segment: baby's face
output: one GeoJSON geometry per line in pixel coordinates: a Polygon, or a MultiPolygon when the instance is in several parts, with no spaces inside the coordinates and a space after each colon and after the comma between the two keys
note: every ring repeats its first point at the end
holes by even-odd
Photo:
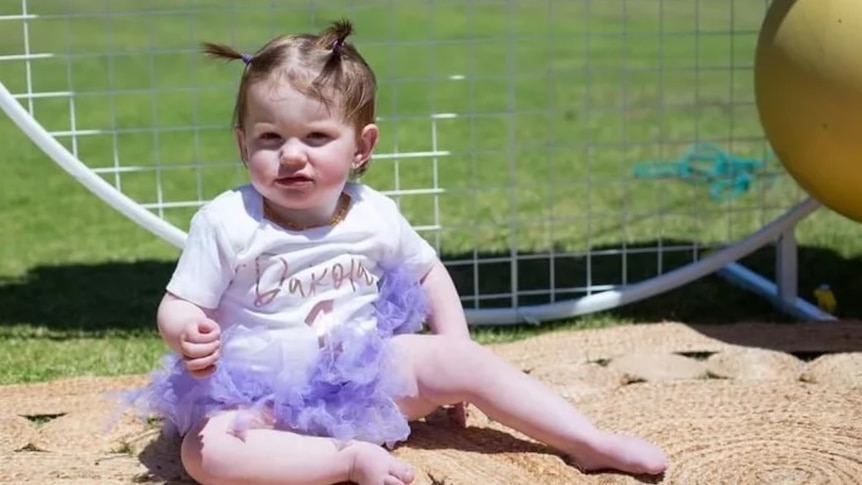
{"type": "Polygon", "coordinates": [[[262,82],[250,85],[247,95],[247,114],[242,129],[237,134],[241,155],[249,170],[252,183],[270,201],[287,210],[314,210],[321,207],[330,207],[339,196],[352,171],[367,160],[376,138],[375,126],[372,140],[364,128],[357,137],[357,129],[342,119],[334,103],[331,110],[322,103],[301,93],[287,83],[262,82]]]}

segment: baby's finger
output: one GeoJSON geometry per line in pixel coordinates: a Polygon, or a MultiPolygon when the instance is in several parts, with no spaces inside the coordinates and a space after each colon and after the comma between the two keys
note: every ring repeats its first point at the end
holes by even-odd
{"type": "Polygon", "coordinates": [[[216,369],[215,364],[201,370],[190,371],[190,374],[194,377],[199,379],[204,378],[214,373],[216,369]]]}
{"type": "Polygon", "coordinates": [[[199,326],[194,333],[188,334],[193,337],[189,339],[191,341],[195,343],[208,343],[220,340],[220,330],[218,326],[215,327],[204,332],[199,331],[201,330],[199,326]]]}
{"type": "Polygon", "coordinates": [[[467,423],[467,409],[465,403],[459,403],[448,409],[448,415],[458,426],[462,427],[466,427],[467,423]]]}
{"type": "Polygon", "coordinates": [[[192,372],[205,370],[207,368],[215,365],[219,357],[219,352],[217,351],[209,355],[204,357],[198,358],[186,358],[185,363],[187,369],[192,372]]]}
{"type": "Polygon", "coordinates": [[[219,325],[214,321],[208,318],[200,321],[197,326],[197,330],[201,335],[211,334],[219,330],[219,325]]]}
{"type": "Polygon", "coordinates": [[[187,340],[194,343],[203,343],[210,342],[219,338],[220,336],[220,330],[219,326],[210,320],[205,320],[188,326],[184,331],[182,335],[183,340],[187,340]]]}
{"type": "Polygon", "coordinates": [[[187,359],[196,359],[206,357],[217,351],[220,347],[220,340],[206,343],[199,343],[187,341],[182,341],[180,344],[180,348],[184,357],[187,359]]]}

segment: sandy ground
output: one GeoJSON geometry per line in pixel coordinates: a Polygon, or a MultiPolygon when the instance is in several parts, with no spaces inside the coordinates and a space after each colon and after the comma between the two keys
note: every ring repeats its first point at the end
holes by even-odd
{"type": "MultiPolygon", "coordinates": [[[[745,484],[860,483],[862,475],[862,321],[789,325],[744,324],[705,326],[665,323],[576,332],[559,332],[516,343],[495,346],[496,351],[570,399],[601,427],[640,434],[660,444],[671,455],[671,466],[663,477],[647,478],[608,473],[582,474],[548,449],[489,420],[473,407],[467,429],[457,429],[440,415],[415,424],[411,439],[395,452],[420,470],[420,485],[519,485],[669,483],[745,484]]],[[[37,384],[0,387],[0,483],[53,485],[162,484],[192,484],[179,465],[177,440],[128,415],[116,416],[109,392],[143,384],[146,375],[115,378],[88,377],[37,384]]]]}

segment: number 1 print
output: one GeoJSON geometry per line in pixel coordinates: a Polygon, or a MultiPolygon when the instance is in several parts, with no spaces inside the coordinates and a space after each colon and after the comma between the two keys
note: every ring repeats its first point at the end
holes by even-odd
{"type": "Polygon", "coordinates": [[[313,327],[315,321],[321,313],[326,314],[330,313],[333,309],[334,303],[334,299],[329,299],[325,300],[322,300],[315,304],[306,316],[305,321],[306,324],[313,327]]]}

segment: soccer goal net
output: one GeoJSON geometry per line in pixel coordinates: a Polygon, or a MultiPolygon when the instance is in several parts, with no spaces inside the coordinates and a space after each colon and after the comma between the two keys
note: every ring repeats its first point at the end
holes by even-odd
{"type": "Polygon", "coordinates": [[[439,251],[454,276],[473,324],[540,321],[589,313],[654,295],[721,268],[758,247],[773,241],[811,208],[771,154],[760,127],[753,96],[752,66],[757,35],[768,2],[757,0],[302,0],[201,0],[180,2],[168,0],[10,0],[0,4],[0,84],[8,98],[3,106],[44,150],[103,199],[159,236],[180,247],[192,212],[221,191],[247,180],[231,134],[230,117],[241,69],[203,58],[198,43],[211,40],[252,51],[277,33],[318,31],[333,19],[350,17],[358,32],[352,40],[375,70],[379,81],[378,111],[381,139],[371,168],[362,180],[396,199],[411,222],[439,251]],[[704,259],[705,251],[721,248],[722,261],[704,259]],[[762,233],[776,219],[783,222],[762,233]]]}

